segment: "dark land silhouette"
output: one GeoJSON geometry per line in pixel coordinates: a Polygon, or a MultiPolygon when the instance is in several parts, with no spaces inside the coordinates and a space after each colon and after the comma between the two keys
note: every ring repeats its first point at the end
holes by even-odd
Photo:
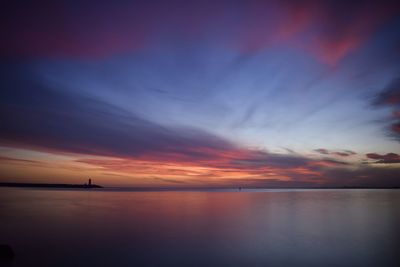
{"type": "Polygon", "coordinates": [[[80,184],[71,184],[43,183],[22,183],[6,182],[2,182],[0,183],[0,187],[14,187],[33,188],[81,188],[85,189],[96,188],[103,188],[102,186],[94,184],[91,183],[91,178],[90,180],[89,178],[88,183],[80,184]]]}

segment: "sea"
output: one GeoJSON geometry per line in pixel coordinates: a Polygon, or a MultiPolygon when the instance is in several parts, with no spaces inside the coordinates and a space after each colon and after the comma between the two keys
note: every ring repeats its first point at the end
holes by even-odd
{"type": "Polygon", "coordinates": [[[400,266],[400,189],[361,189],[245,190],[137,191],[125,189],[72,189],[0,188],[0,243],[11,246],[15,255],[14,260],[0,260],[0,265],[17,267],[22,266],[165,266],[294,266],[306,267],[319,266],[354,266],[371,267],[400,266]]]}

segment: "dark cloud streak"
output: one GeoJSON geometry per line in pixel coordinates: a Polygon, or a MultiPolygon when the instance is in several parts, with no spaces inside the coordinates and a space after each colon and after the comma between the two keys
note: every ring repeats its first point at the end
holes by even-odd
{"type": "Polygon", "coordinates": [[[1,118],[0,131],[0,141],[3,145],[12,144],[24,147],[28,146],[46,149],[75,153],[99,155],[132,157],[149,152],[163,152],[191,154],[194,158],[204,156],[196,152],[199,148],[226,150],[230,149],[234,146],[229,142],[213,135],[197,129],[164,127],[111,105],[97,100],[74,94],[50,84],[46,84],[27,73],[25,67],[18,65],[2,65],[0,74],[1,100],[0,114],[1,118]]]}
{"type": "Polygon", "coordinates": [[[387,127],[388,135],[400,141],[400,120],[399,116],[400,108],[400,77],[397,77],[394,79],[373,98],[372,102],[372,106],[377,107],[389,107],[394,109],[394,110],[389,121],[390,121],[391,125],[387,127]]]}
{"type": "Polygon", "coordinates": [[[373,163],[393,164],[391,163],[400,163],[400,155],[395,153],[389,153],[381,155],[382,154],[373,153],[369,153],[365,155],[370,159],[377,160],[373,163]]]}
{"type": "Polygon", "coordinates": [[[327,149],[322,148],[313,150],[321,154],[326,155],[333,155],[343,157],[348,157],[354,155],[358,154],[357,153],[353,151],[349,150],[337,151],[331,151],[327,149]]]}

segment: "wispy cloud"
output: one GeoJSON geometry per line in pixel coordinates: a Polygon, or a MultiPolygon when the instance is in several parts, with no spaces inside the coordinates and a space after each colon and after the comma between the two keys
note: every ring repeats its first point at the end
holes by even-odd
{"type": "Polygon", "coordinates": [[[349,150],[333,151],[326,149],[321,148],[313,150],[321,154],[326,155],[331,155],[343,157],[348,157],[354,155],[358,154],[357,153],[353,151],[349,150]]]}
{"type": "Polygon", "coordinates": [[[136,156],[150,152],[163,153],[161,152],[190,154],[193,158],[202,157],[204,153],[200,152],[197,148],[213,150],[214,149],[230,150],[234,144],[199,129],[162,126],[119,108],[101,101],[78,95],[35,80],[31,77],[22,75],[23,69],[9,67],[7,70],[3,69],[0,74],[2,90],[1,95],[1,108],[0,142],[4,145],[22,146],[75,153],[90,154],[108,156],[136,156]],[[35,94],[31,94],[34,90],[35,94]]]}
{"type": "MultiPolygon", "coordinates": [[[[390,20],[400,14],[400,5],[390,1],[354,1],[350,2],[305,0],[297,1],[141,1],[101,1],[95,4],[79,1],[45,1],[22,4],[9,0],[0,9],[0,145],[28,150],[51,152],[36,158],[50,158],[52,154],[68,154],[72,159],[48,162],[45,171],[63,165],[64,169],[76,173],[85,168],[120,179],[131,178],[136,181],[149,179],[153,183],[223,185],[227,183],[261,185],[317,185],[396,184],[392,178],[378,182],[379,172],[393,177],[399,158],[392,148],[393,140],[384,137],[377,128],[385,124],[389,135],[400,141],[400,78],[396,78],[382,87],[392,75],[387,69],[397,69],[398,63],[374,65],[369,57],[378,58],[383,53],[367,53],[362,49],[381,50],[398,37],[398,31],[387,28],[383,37],[375,35],[383,26],[397,26],[390,20]],[[377,89],[382,88],[372,100],[361,99],[360,95],[372,95],[377,89]],[[358,66],[369,65],[367,69],[382,70],[374,74],[358,66]],[[382,124],[370,123],[374,115],[382,124]],[[379,152],[367,154],[365,160],[364,151],[379,152]],[[361,159],[373,164],[360,164],[361,159]],[[386,117],[378,115],[390,110],[386,117]]],[[[1,153],[0,162],[15,166],[8,173],[19,173],[19,165],[38,164],[34,156],[22,160],[15,158],[10,151],[1,153]]],[[[37,168],[37,177],[44,174],[37,168]]]]}

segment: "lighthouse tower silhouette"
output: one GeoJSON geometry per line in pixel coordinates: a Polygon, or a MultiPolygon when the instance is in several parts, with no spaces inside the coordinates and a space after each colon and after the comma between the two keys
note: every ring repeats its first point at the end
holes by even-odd
{"type": "Polygon", "coordinates": [[[88,186],[91,186],[91,179],[89,178],[88,182],[88,186]]]}

